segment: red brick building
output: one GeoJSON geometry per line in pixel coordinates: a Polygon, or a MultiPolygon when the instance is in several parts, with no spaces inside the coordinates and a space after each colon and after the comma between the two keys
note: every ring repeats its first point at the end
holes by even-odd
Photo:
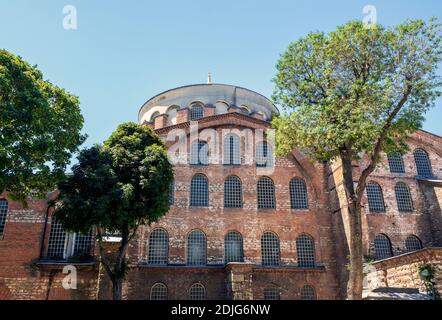
{"type": "MultiPolygon", "coordinates": [[[[153,127],[166,142],[174,162],[174,192],[170,195],[171,209],[157,224],[141,228],[129,248],[130,271],[123,290],[125,299],[339,299],[344,297],[347,273],[347,218],[339,163],[315,163],[297,150],[285,158],[274,158],[270,119],[279,112],[268,99],[253,91],[235,86],[215,84],[206,84],[181,87],[164,92],[148,100],[140,109],[139,122],[153,127]]],[[[52,211],[45,200],[30,200],[28,209],[2,195],[0,205],[0,299],[109,299],[109,283],[96,259],[93,235],[67,234],[51,218],[52,211]],[[77,277],[77,289],[64,289],[67,274],[66,266],[74,266],[77,277]]],[[[379,260],[428,247],[442,247],[442,138],[420,130],[409,138],[410,152],[403,156],[395,155],[385,156],[382,163],[371,176],[364,205],[364,243],[367,256],[379,260]]],[[[355,175],[364,163],[354,163],[355,175]]]]}

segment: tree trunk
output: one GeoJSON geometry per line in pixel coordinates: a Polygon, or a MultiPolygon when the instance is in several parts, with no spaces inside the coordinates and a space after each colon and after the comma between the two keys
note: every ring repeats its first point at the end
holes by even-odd
{"type": "Polygon", "coordinates": [[[355,191],[355,188],[353,180],[352,161],[351,154],[345,149],[341,154],[343,173],[344,187],[346,195],[348,210],[348,219],[350,234],[350,252],[349,279],[347,287],[347,298],[351,300],[358,300],[362,299],[363,281],[363,261],[362,238],[362,230],[361,207],[360,200],[355,191]]]}
{"type": "Polygon", "coordinates": [[[123,279],[114,279],[116,280],[112,280],[112,294],[113,300],[121,300],[122,298],[122,291],[123,279]]]}

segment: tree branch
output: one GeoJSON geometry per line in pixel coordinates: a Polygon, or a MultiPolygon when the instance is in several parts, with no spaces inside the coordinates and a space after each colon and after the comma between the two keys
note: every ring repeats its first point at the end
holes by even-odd
{"type": "Polygon", "coordinates": [[[109,260],[107,258],[105,254],[105,251],[102,242],[102,237],[103,235],[100,225],[96,226],[100,254],[101,260],[106,271],[111,279],[112,281],[114,277],[114,275],[110,266],[109,260]]]}
{"type": "Polygon", "coordinates": [[[408,99],[410,92],[411,94],[412,87],[410,84],[406,84],[406,89],[401,99],[395,107],[387,118],[378,138],[376,142],[375,147],[371,156],[369,165],[362,171],[356,191],[357,199],[361,199],[366,185],[366,181],[368,177],[375,169],[380,157],[380,153],[382,149],[382,145],[385,139],[393,121],[404,105],[408,99]]]}

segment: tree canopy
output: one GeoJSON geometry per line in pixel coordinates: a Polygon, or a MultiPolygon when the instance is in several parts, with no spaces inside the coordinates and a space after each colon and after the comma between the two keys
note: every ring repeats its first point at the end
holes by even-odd
{"type": "Polygon", "coordinates": [[[0,193],[7,190],[12,198],[24,201],[31,192],[41,195],[54,189],[57,182],[62,178],[73,153],[84,140],[85,136],[80,133],[83,125],[83,118],[80,111],[78,98],[64,90],[43,79],[43,75],[36,66],[32,66],[21,58],[10,53],[5,50],[0,50],[0,193]]]}
{"type": "Polygon", "coordinates": [[[148,126],[141,126],[134,123],[124,123],[118,127],[105,143],[82,151],[78,158],[78,164],[73,166],[72,174],[59,184],[59,195],[55,202],[56,208],[54,216],[62,225],[67,230],[84,233],[95,229],[100,246],[101,259],[105,269],[113,283],[113,289],[114,299],[121,299],[121,284],[127,269],[125,256],[128,244],[135,235],[140,225],[148,225],[155,222],[169,210],[169,198],[171,191],[173,179],[173,169],[168,157],[166,148],[158,136],[148,126]],[[115,259],[106,255],[105,251],[102,246],[103,237],[107,232],[121,235],[121,240],[118,254],[115,259]]]}
{"type": "Polygon", "coordinates": [[[381,149],[387,152],[394,151],[405,151],[404,139],[422,126],[425,112],[433,105],[435,100],[440,94],[440,79],[436,74],[437,65],[441,59],[441,48],[440,25],[433,20],[428,23],[420,20],[413,20],[392,28],[385,28],[379,25],[368,27],[358,21],[351,22],[339,27],[328,35],[318,32],[314,32],[292,43],[280,58],[277,64],[277,74],[274,80],[276,87],[274,95],[275,101],[282,106],[285,113],[283,117],[276,118],[274,123],[278,129],[277,141],[279,154],[287,154],[294,148],[302,149],[313,158],[320,161],[328,160],[338,156],[343,145],[351,145],[354,158],[362,152],[372,154],[375,150],[378,139],[382,134],[381,149]]]}

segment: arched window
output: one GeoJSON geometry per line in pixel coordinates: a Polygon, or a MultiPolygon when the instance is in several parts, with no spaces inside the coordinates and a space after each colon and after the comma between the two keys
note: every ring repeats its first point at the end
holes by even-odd
{"type": "Polygon", "coordinates": [[[188,235],[187,242],[187,265],[206,265],[206,237],[204,233],[198,230],[194,230],[188,235]]]}
{"type": "Polygon", "coordinates": [[[202,207],[207,206],[208,206],[208,180],[206,176],[201,174],[197,174],[192,177],[191,183],[190,198],[190,206],[202,207]]]}
{"type": "Polygon", "coordinates": [[[307,188],[304,180],[299,178],[293,178],[290,182],[290,190],[291,208],[294,209],[307,209],[308,207],[308,199],[307,188]]]}
{"type": "Polygon", "coordinates": [[[261,209],[272,209],[276,208],[275,194],[275,190],[273,182],[270,178],[266,177],[261,177],[258,181],[257,186],[258,208],[261,209]]]}
{"type": "Polygon", "coordinates": [[[391,174],[392,173],[405,173],[405,168],[403,160],[402,155],[398,153],[393,153],[388,155],[388,161],[391,174]]]}
{"type": "Polygon", "coordinates": [[[301,300],[315,300],[317,299],[316,294],[314,287],[313,287],[309,285],[302,286],[300,294],[301,300]]]}
{"type": "Polygon", "coordinates": [[[243,247],[243,239],[240,233],[235,231],[231,231],[226,234],[224,239],[225,257],[225,262],[226,264],[230,262],[243,262],[244,260],[243,247]]]}
{"type": "Polygon", "coordinates": [[[208,165],[209,161],[209,154],[208,156],[209,150],[208,144],[206,141],[198,140],[194,140],[191,145],[190,162],[191,165],[197,165],[204,166],[208,165]]]}
{"type": "Polygon", "coordinates": [[[61,223],[54,218],[51,223],[51,228],[49,236],[48,245],[48,249],[47,254],[48,258],[56,260],[61,260],[65,258],[66,254],[65,249],[65,245],[67,238],[67,233],[62,227],[61,223]]]}
{"type": "Polygon", "coordinates": [[[93,240],[93,235],[92,230],[87,233],[83,234],[80,233],[74,234],[75,239],[74,242],[74,247],[73,256],[80,257],[91,257],[91,252],[93,240]]]}
{"type": "Polygon", "coordinates": [[[376,260],[380,260],[392,257],[392,252],[391,243],[389,239],[386,235],[382,234],[377,234],[374,240],[374,255],[376,260]]]}
{"type": "Polygon", "coordinates": [[[374,213],[378,212],[385,212],[385,207],[383,194],[381,186],[378,183],[374,182],[368,182],[366,188],[367,197],[368,201],[369,211],[374,213]]]}
{"type": "Polygon", "coordinates": [[[315,248],[314,239],[309,235],[304,234],[297,237],[296,241],[297,257],[298,267],[306,268],[310,268],[315,267],[315,248]]]}
{"type": "Polygon", "coordinates": [[[171,187],[169,195],[169,204],[172,205],[174,204],[174,193],[175,185],[175,181],[173,180],[171,184],[171,187]]]}
{"type": "Polygon", "coordinates": [[[241,163],[240,150],[240,140],[238,136],[234,134],[228,134],[224,139],[224,152],[223,156],[224,160],[224,165],[240,165],[241,163]]]}
{"type": "Polygon", "coordinates": [[[433,175],[431,163],[428,154],[425,150],[421,149],[416,149],[414,152],[414,157],[418,176],[427,177],[432,177],[433,175]]]}
{"type": "Polygon", "coordinates": [[[244,115],[248,115],[250,114],[250,110],[245,106],[241,106],[240,109],[241,113],[246,114],[244,115]]]}
{"type": "Polygon", "coordinates": [[[419,250],[423,248],[422,242],[421,241],[418,237],[414,235],[411,235],[407,237],[405,241],[405,247],[407,252],[410,252],[419,250]]]}
{"type": "Polygon", "coordinates": [[[241,208],[243,204],[242,201],[242,184],[240,179],[236,176],[230,176],[228,177],[227,177],[224,183],[224,207],[229,208],[241,208]]]}
{"type": "Polygon", "coordinates": [[[203,116],[203,107],[200,105],[193,105],[190,110],[190,119],[191,121],[195,121],[201,119],[203,116]]]}
{"type": "Polygon", "coordinates": [[[166,286],[162,283],[157,283],[152,286],[150,294],[150,300],[167,300],[168,298],[168,290],[166,286]]]}
{"type": "Polygon", "coordinates": [[[395,193],[397,202],[398,210],[401,212],[413,212],[413,204],[411,194],[409,189],[407,185],[403,183],[397,183],[395,187],[395,193]]]}
{"type": "Polygon", "coordinates": [[[4,228],[8,211],[8,201],[4,199],[0,199],[0,237],[2,237],[4,232],[4,228]]]}
{"type": "Polygon", "coordinates": [[[159,265],[167,265],[168,261],[168,243],[169,241],[167,232],[164,230],[159,228],[154,230],[150,233],[149,237],[148,260],[148,264],[159,265]]]}
{"type": "Polygon", "coordinates": [[[278,288],[272,287],[266,287],[268,288],[264,288],[264,300],[280,300],[280,291],[278,288]]]}
{"type": "Polygon", "coordinates": [[[271,147],[268,143],[264,141],[265,142],[260,142],[256,144],[255,158],[256,166],[259,167],[266,167],[268,168],[273,167],[273,151],[271,147]]]}
{"type": "Polygon", "coordinates": [[[189,294],[189,300],[205,300],[205,286],[199,283],[195,283],[190,287],[189,294]]]}
{"type": "Polygon", "coordinates": [[[158,117],[160,114],[161,113],[157,111],[152,114],[150,122],[154,122],[156,117],[158,117]]]}
{"type": "Polygon", "coordinates": [[[279,239],[277,235],[272,232],[266,232],[262,235],[261,239],[262,261],[262,266],[280,266],[280,248],[279,239]]]}

